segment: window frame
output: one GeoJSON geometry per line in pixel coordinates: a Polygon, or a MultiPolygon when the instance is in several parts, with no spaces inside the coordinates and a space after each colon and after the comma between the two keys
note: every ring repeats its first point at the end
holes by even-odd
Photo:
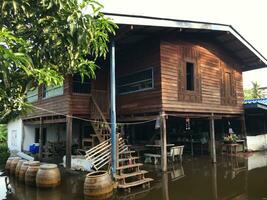
{"type": "Polygon", "coordinates": [[[49,96],[47,96],[47,90],[46,92],[47,86],[45,85],[43,85],[42,90],[42,99],[45,99],[43,100],[55,97],[62,96],[64,95],[64,82],[63,85],[59,86],[53,86],[52,90],[50,87],[49,91],[55,90],[61,88],[62,88],[62,95],[61,93],[57,95],[49,96]]]}
{"type": "Polygon", "coordinates": [[[196,68],[196,63],[194,62],[190,62],[192,61],[185,60],[185,90],[189,92],[194,92],[196,89],[195,85],[196,79],[196,72],[195,74],[196,68]],[[192,64],[193,73],[191,74],[194,75],[190,78],[192,78],[191,81],[192,89],[188,89],[188,87],[186,86],[188,86],[187,71],[187,64],[192,64]]]}
{"type": "Polygon", "coordinates": [[[36,89],[32,89],[28,91],[26,95],[26,99],[28,103],[34,103],[38,102],[39,98],[39,88],[37,87],[34,88],[36,89]],[[34,99],[30,101],[29,100],[29,99],[34,99]],[[31,95],[28,94],[31,93],[31,95]],[[32,98],[35,97],[37,98],[32,98]]]}
{"type": "Polygon", "coordinates": [[[74,91],[74,85],[75,81],[74,80],[74,76],[72,76],[71,85],[71,90],[73,94],[78,95],[90,95],[92,92],[92,79],[87,78],[89,79],[89,81],[87,85],[90,85],[90,91],[88,93],[78,92],[74,91]]]}
{"type": "Polygon", "coordinates": [[[118,90],[119,92],[118,88],[121,87],[134,84],[141,82],[143,82],[149,80],[150,80],[150,79],[140,80],[142,81],[137,81],[125,84],[120,86],[117,83],[116,85],[117,95],[125,95],[133,93],[141,92],[145,91],[152,90],[156,87],[153,86],[155,85],[154,82],[154,68],[152,67],[148,67],[150,68],[146,68],[139,70],[138,70],[134,72],[123,75],[119,77],[118,78],[118,79],[129,76],[142,72],[144,72],[150,70],[151,70],[151,79],[152,86],[148,88],[141,89],[132,91],[119,93],[118,90]]]}

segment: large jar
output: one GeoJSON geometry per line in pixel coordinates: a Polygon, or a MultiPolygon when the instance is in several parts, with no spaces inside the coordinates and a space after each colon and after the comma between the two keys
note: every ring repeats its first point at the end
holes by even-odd
{"type": "Polygon", "coordinates": [[[33,186],[36,186],[36,175],[38,171],[40,166],[40,162],[38,161],[30,161],[29,164],[28,168],[25,174],[25,184],[33,186]]]}
{"type": "Polygon", "coordinates": [[[5,169],[8,174],[10,173],[10,169],[12,160],[16,157],[9,157],[6,162],[5,169]]]}
{"type": "Polygon", "coordinates": [[[24,160],[19,160],[19,162],[17,164],[15,171],[15,175],[18,179],[19,176],[19,173],[22,165],[24,161],[25,163],[25,160],[24,160]]]}
{"type": "Polygon", "coordinates": [[[110,174],[105,171],[95,171],[97,172],[92,172],[88,174],[87,174],[84,185],[84,195],[87,197],[95,199],[99,199],[108,198],[111,196],[112,196],[113,190],[113,184],[110,174]]]}
{"type": "Polygon", "coordinates": [[[60,184],[61,180],[61,177],[60,172],[57,165],[55,164],[44,164],[42,165],[41,165],[37,173],[36,178],[36,183],[37,187],[48,188],[56,187],[56,186],[60,184]]]}
{"type": "Polygon", "coordinates": [[[20,181],[26,182],[25,181],[25,174],[27,170],[29,165],[29,161],[25,161],[25,163],[24,161],[21,167],[19,172],[19,176],[18,176],[20,181]]]}
{"type": "Polygon", "coordinates": [[[15,173],[16,167],[18,163],[20,160],[20,158],[18,157],[13,157],[15,158],[11,161],[10,168],[10,173],[11,175],[15,175],[15,173]]]}

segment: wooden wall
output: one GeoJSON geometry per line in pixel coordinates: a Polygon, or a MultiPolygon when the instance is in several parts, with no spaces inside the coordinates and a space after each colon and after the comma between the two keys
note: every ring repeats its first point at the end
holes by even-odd
{"type": "Polygon", "coordinates": [[[242,103],[243,97],[242,73],[238,68],[238,63],[229,56],[218,47],[205,43],[200,42],[198,43],[181,42],[176,39],[168,39],[161,40],[160,50],[161,68],[162,100],[163,108],[165,111],[180,112],[187,112],[210,113],[239,114],[243,112],[243,107],[242,103]],[[197,67],[196,71],[195,92],[187,91],[184,88],[184,81],[178,81],[184,79],[185,59],[194,60],[196,63],[197,67]],[[232,78],[231,85],[231,91],[225,93],[225,87],[224,72],[228,71],[231,73],[232,78]]]}
{"type": "Polygon", "coordinates": [[[154,89],[126,94],[117,96],[117,111],[119,115],[130,115],[136,113],[159,112],[161,107],[161,97],[160,62],[160,45],[159,40],[154,40],[148,41],[143,41],[135,45],[130,45],[125,48],[120,50],[119,54],[117,54],[117,69],[116,73],[118,78],[121,76],[130,74],[136,71],[144,69],[153,67],[154,77],[154,89]]]}

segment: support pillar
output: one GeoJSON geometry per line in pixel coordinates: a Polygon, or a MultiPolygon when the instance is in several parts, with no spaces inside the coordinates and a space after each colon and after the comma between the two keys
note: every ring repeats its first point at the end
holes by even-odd
{"type": "Polygon", "coordinates": [[[43,145],[43,121],[42,117],[40,117],[39,132],[39,155],[38,155],[40,162],[42,159],[43,145]]]}
{"type": "Polygon", "coordinates": [[[244,137],[245,141],[245,150],[247,150],[247,132],[246,127],[245,116],[244,113],[241,117],[241,125],[242,133],[244,137]]]}
{"type": "Polygon", "coordinates": [[[116,133],[116,92],[115,73],[115,42],[113,39],[111,43],[110,60],[110,94],[111,110],[110,114],[111,120],[111,161],[112,161],[111,165],[112,173],[113,177],[115,177],[117,168],[117,140],[116,133]]]}
{"type": "Polygon", "coordinates": [[[215,135],[215,128],[214,119],[214,115],[212,112],[210,119],[210,138],[211,146],[210,144],[211,149],[211,153],[212,163],[216,163],[216,150],[215,135]]]}
{"type": "Polygon", "coordinates": [[[67,120],[66,118],[67,123],[66,126],[67,126],[66,131],[67,129],[66,138],[66,168],[71,168],[71,155],[72,151],[71,153],[72,147],[72,123],[73,121],[72,116],[67,116],[67,120]]]}
{"type": "Polygon", "coordinates": [[[167,171],[167,146],[166,129],[166,119],[165,112],[161,112],[160,115],[161,123],[160,128],[161,144],[161,161],[162,171],[165,172],[167,171]]]}

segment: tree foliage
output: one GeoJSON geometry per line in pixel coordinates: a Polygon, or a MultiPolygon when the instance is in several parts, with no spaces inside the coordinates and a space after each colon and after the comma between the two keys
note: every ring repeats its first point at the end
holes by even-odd
{"type": "Polygon", "coordinates": [[[7,126],[4,124],[0,124],[0,143],[5,143],[7,140],[7,126]]]}
{"type": "Polygon", "coordinates": [[[252,80],[251,84],[252,82],[252,88],[248,89],[244,89],[244,99],[247,100],[251,99],[264,98],[264,96],[261,89],[260,88],[260,84],[259,86],[258,82],[255,81],[254,83],[252,80]]]}
{"type": "Polygon", "coordinates": [[[260,98],[262,98],[263,97],[262,92],[260,88],[260,85],[256,82],[251,81],[253,82],[251,82],[252,84],[251,94],[253,99],[260,98]]]}
{"type": "Polygon", "coordinates": [[[52,85],[62,84],[64,76],[68,74],[80,73],[82,77],[86,76],[95,77],[96,60],[100,58],[105,58],[108,51],[108,43],[110,35],[115,34],[116,25],[101,13],[102,5],[93,0],[43,0],[39,1],[31,0],[4,0],[0,2],[1,10],[0,27],[3,27],[0,34],[0,62],[1,66],[0,75],[1,80],[0,85],[0,114],[4,120],[20,114],[24,108],[25,92],[34,85],[44,83],[48,85],[52,85]]]}

